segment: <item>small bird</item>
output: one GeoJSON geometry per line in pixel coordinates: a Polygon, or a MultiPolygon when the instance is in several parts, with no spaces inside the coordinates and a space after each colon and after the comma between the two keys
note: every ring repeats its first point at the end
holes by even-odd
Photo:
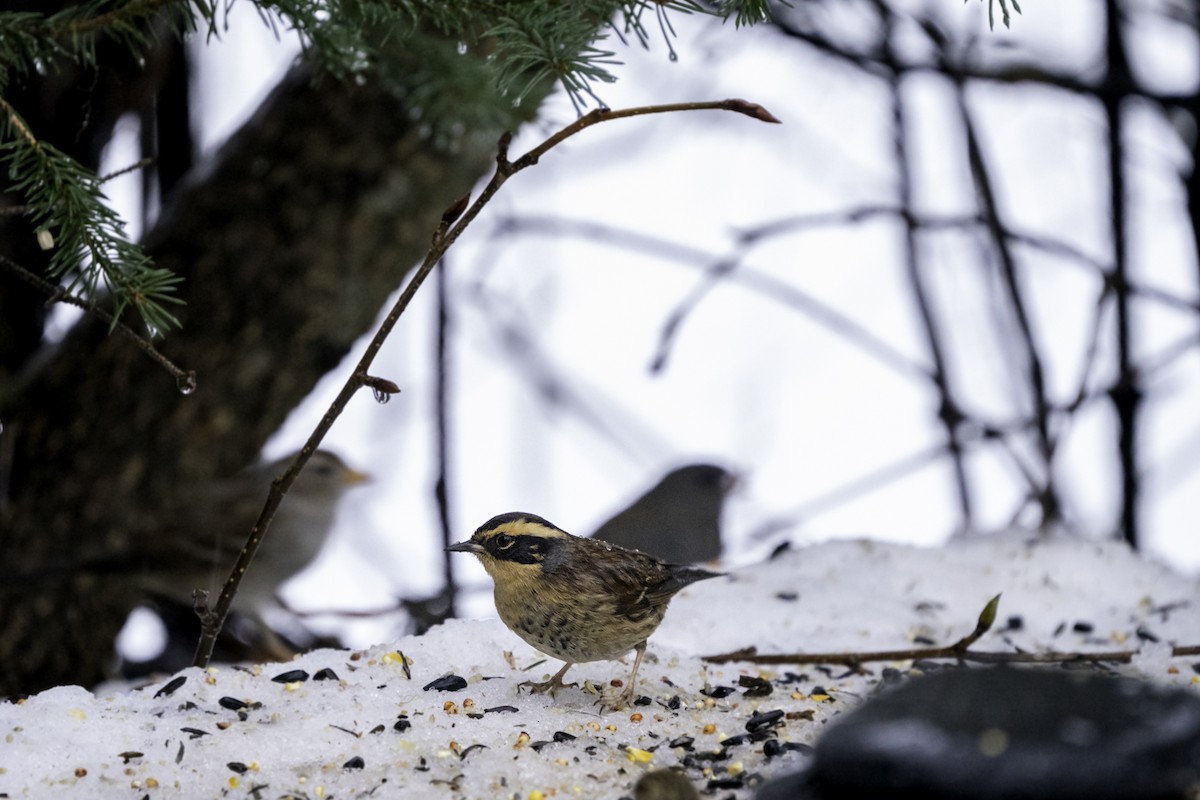
{"type": "MultiPolygon", "coordinates": [[[[127,547],[115,552],[80,553],[52,562],[19,568],[11,575],[0,571],[0,581],[33,583],[73,574],[112,575],[131,582],[154,600],[154,608],[168,630],[166,647],[159,656],[145,662],[123,664],[126,675],[138,675],[152,669],[172,671],[190,664],[200,626],[193,607],[193,590],[206,589],[214,603],[265,503],[270,484],[292,461],[294,454],[281,459],[253,465],[213,484],[196,504],[176,505],[164,511],[157,522],[135,531],[127,547]]],[[[336,506],[347,490],[370,479],[327,450],[316,450],[297,478],[278,510],[248,570],[244,573],[232,609],[244,622],[243,642],[228,642],[239,637],[222,635],[235,660],[289,659],[295,652],[268,627],[259,612],[276,600],[279,586],[306,567],[321,550],[333,523],[336,506]]]]}
{"type": "Polygon", "coordinates": [[[717,559],[721,552],[720,517],[724,501],[737,483],[737,477],[721,467],[709,464],[692,464],[670,471],[654,486],[624,510],[615,515],[596,530],[592,537],[631,549],[636,549],[656,556],[670,563],[684,564],[699,563],[717,559]]]}
{"type": "MultiPolygon", "coordinates": [[[[190,606],[194,588],[218,592],[229,574],[265,502],[272,480],[285,469],[295,455],[246,468],[230,478],[216,481],[193,506],[168,508],[156,523],[135,531],[128,546],[116,552],[83,553],[33,566],[26,565],[10,574],[0,574],[0,579],[31,582],[62,574],[85,573],[129,575],[147,592],[177,598],[190,606]]],[[[332,452],[317,449],[288,492],[239,587],[234,607],[247,611],[274,598],[278,586],[306,567],[320,551],[332,526],[337,504],[345,491],[370,479],[365,474],[352,469],[332,452]]]]}
{"type": "MultiPolygon", "coordinates": [[[[215,599],[229,574],[264,503],[272,480],[287,468],[295,454],[274,461],[257,464],[215,484],[201,504],[168,516],[171,522],[154,530],[136,553],[143,588],[190,604],[193,589],[207,588],[215,599]]],[[[337,505],[345,491],[368,480],[368,476],[349,467],[341,458],[329,451],[316,450],[298,476],[278,510],[249,569],[243,575],[233,607],[247,613],[272,603],[281,584],[304,569],[321,550],[333,523],[337,505]]]]}
{"type": "Polygon", "coordinates": [[[636,654],[629,682],[612,707],[614,711],[632,702],[638,669],[650,634],[660,625],[672,596],[696,581],[721,576],[703,569],[667,563],[653,556],[596,539],[573,536],[538,516],[520,511],[497,515],[476,530],[470,540],[450,545],[447,551],[474,553],[495,582],[494,597],[499,618],[515,633],[532,646],[566,662],[547,682],[529,683],[532,693],[550,692],[564,687],[563,676],[574,663],[618,659],[632,649],[636,654]]]}

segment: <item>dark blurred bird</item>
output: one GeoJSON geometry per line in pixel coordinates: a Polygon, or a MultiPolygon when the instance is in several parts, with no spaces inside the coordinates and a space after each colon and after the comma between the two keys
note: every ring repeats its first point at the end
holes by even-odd
{"type": "Polygon", "coordinates": [[[593,533],[593,537],[627,548],[640,550],[670,563],[681,564],[704,562],[717,559],[721,552],[720,518],[725,499],[737,482],[736,476],[721,467],[709,464],[691,464],[671,471],[636,501],[603,524],[593,533]]]}

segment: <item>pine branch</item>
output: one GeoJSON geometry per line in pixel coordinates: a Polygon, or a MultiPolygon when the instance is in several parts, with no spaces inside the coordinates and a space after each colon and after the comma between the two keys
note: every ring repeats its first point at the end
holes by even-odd
{"type": "Polygon", "coordinates": [[[113,303],[111,330],[115,329],[125,310],[134,308],[153,336],[180,324],[165,306],[182,302],[173,294],[181,279],[167,271],[154,268],[148,256],[124,234],[124,224],[114,210],[105,205],[100,178],[50,144],[38,140],[14,108],[0,96],[0,111],[5,117],[0,129],[0,161],[11,180],[9,189],[20,196],[44,249],[53,250],[49,266],[50,277],[68,282],[64,290],[69,295],[79,286],[89,307],[98,301],[102,287],[110,291],[113,303]]]}
{"type": "Polygon", "coordinates": [[[177,385],[183,393],[190,393],[196,386],[196,376],[194,371],[181,369],[163,355],[150,340],[140,335],[127,325],[116,319],[106,311],[71,294],[48,282],[6,257],[0,255],[0,264],[25,282],[46,293],[48,298],[47,303],[60,302],[76,306],[110,323],[110,328],[126,336],[138,347],[176,379],[177,385]]]}
{"type": "MultiPolygon", "coordinates": [[[[452,5],[428,0],[345,0],[334,8],[315,0],[261,0],[257,6],[268,25],[275,18],[294,31],[331,74],[342,77],[388,66],[390,44],[428,26],[449,34],[445,51],[421,52],[421,66],[429,75],[421,98],[414,98],[436,131],[440,120],[464,107],[476,110],[484,122],[490,114],[511,113],[511,105],[525,100],[532,88],[550,80],[560,81],[581,113],[589,105],[604,106],[594,87],[614,80],[615,53],[600,46],[614,16],[636,26],[643,12],[653,7],[668,38],[667,10],[734,15],[740,24],[765,19],[763,0],[738,0],[707,10],[692,0],[638,0],[624,3],[598,0],[569,4],[537,4],[519,0],[486,0],[452,5]],[[486,48],[495,58],[461,58],[465,50],[486,48]]],[[[167,306],[180,302],[174,293],[180,279],[154,267],[141,249],[126,237],[122,220],[105,203],[96,176],[38,137],[0,94],[0,161],[12,179],[10,187],[37,229],[40,243],[52,250],[49,277],[68,282],[64,291],[94,306],[106,290],[111,295],[113,328],[129,308],[136,311],[153,337],[179,325],[167,306]]],[[[206,26],[211,36],[218,32],[217,5],[206,0],[86,0],[54,13],[0,12],[0,93],[13,74],[26,74],[65,61],[94,66],[96,44],[103,36],[136,53],[146,49],[153,19],[165,18],[179,31],[206,26]]]]}
{"type": "MultiPolygon", "coordinates": [[[[1013,10],[1018,14],[1022,13],[1018,0],[999,0],[1002,16],[1002,23],[1006,29],[1010,27],[1011,17],[1008,4],[1011,3],[1013,10]]],[[[994,30],[995,17],[994,13],[996,0],[988,0],[988,16],[989,28],[994,30]]]]}
{"type": "Polygon", "coordinates": [[[202,0],[87,0],[48,15],[35,12],[0,12],[0,89],[6,84],[12,73],[23,74],[39,69],[49,69],[64,59],[88,66],[95,65],[95,45],[102,36],[135,53],[143,51],[148,41],[149,22],[161,16],[162,10],[174,5],[187,7],[182,13],[165,16],[176,24],[190,28],[202,19],[212,28],[214,10],[202,0]]]}

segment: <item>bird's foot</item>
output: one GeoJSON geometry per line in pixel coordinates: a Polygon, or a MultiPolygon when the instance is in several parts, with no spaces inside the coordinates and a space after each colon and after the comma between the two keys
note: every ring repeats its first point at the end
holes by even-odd
{"type": "Polygon", "coordinates": [[[562,679],[565,674],[572,664],[568,662],[553,676],[548,680],[540,682],[525,681],[518,684],[518,689],[523,686],[529,686],[530,694],[549,693],[553,699],[558,689],[569,687],[577,687],[578,683],[565,684],[562,679]]]}
{"type": "Polygon", "coordinates": [[[619,711],[625,708],[631,707],[635,698],[635,686],[632,681],[630,684],[614,697],[610,698],[603,697],[595,703],[600,709],[601,714],[611,711],[619,711]]]}
{"type": "Polygon", "coordinates": [[[530,694],[534,694],[549,693],[553,698],[559,689],[570,687],[574,688],[580,685],[577,683],[564,683],[560,678],[556,677],[542,682],[524,681],[518,684],[518,689],[521,687],[528,687],[530,694]]]}

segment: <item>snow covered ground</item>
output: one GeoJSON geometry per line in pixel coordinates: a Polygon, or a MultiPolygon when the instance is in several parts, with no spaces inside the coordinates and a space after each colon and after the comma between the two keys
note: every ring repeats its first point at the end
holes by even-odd
{"type": "Polygon", "coordinates": [[[885,667],[908,671],[912,662],[870,663],[862,676],[841,667],[708,664],[700,657],[753,645],[761,653],[864,651],[952,643],[970,632],[988,599],[1003,593],[995,626],[973,647],[978,650],[1141,651],[1125,672],[1200,692],[1200,657],[1170,658],[1170,646],[1200,644],[1200,586],[1130,552],[1124,545],[1009,534],[927,548],[868,541],[834,541],[779,553],[774,559],[695,585],[678,597],[650,644],[637,689],[642,703],[618,712],[598,713],[596,692],[616,692],[611,681],[627,679],[630,660],[576,665],[567,677],[582,684],[552,697],[520,693],[516,684],[557,670],[496,620],[451,621],[420,637],[407,637],[363,650],[319,650],[284,664],[190,669],[135,689],[60,687],[0,708],[0,797],[358,797],[383,788],[386,796],[519,798],[631,796],[635,781],[648,769],[679,767],[698,789],[714,788],[717,797],[750,797],[760,781],[801,768],[825,726],[869,695],[885,667]]]}

